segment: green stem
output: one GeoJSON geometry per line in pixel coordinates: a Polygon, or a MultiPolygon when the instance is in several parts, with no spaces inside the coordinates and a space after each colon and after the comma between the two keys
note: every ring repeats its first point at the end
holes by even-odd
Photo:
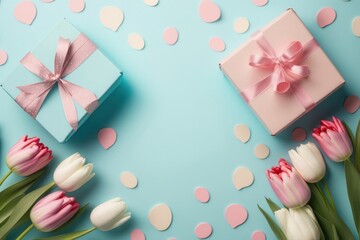
{"type": "Polygon", "coordinates": [[[20,240],[35,226],[32,224],[26,228],[23,233],[16,238],[16,240],[20,240]]]}
{"type": "Polygon", "coordinates": [[[84,232],[83,233],[82,235],[76,237],[79,238],[97,229],[96,227],[91,227],[93,228],[90,228],[84,232]]]}
{"type": "Polygon", "coordinates": [[[6,175],[2,178],[1,177],[0,183],[0,187],[6,179],[13,173],[11,172],[13,171],[9,170],[6,175]]]}
{"type": "Polygon", "coordinates": [[[322,184],[323,184],[327,195],[330,201],[330,203],[335,212],[336,212],[336,208],[332,195],[328,186],[325,180],[321,180],[322,184]]]}

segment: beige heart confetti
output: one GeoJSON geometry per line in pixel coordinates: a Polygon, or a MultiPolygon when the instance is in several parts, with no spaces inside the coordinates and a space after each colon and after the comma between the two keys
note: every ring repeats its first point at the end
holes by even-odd
{"type": "Polygon", "coordinates": [[[100,20],[103,25],[108,28],[115,32],[116,32],[122,23],[124,19],[124,15],[122,10],[114,6],[107,6],[103,8],[102,8],[100,12],[100,20]]]}
{"type": "Polygon", "coordinates": [[[267,158],[268,157],[270,153],[270,149],[264,144],[260,144],[256,146],[254,150],[254,153],[256,157],[262,160],[267,158]]]}
{"type": "Polygon", "coordinates": [[[236,189],[236,190],[240,190],[244,188],[248,187],[252,185],[254,181],[254,176],[253,174],[248,168],[244,167],[239,167],[234,171],[233,176],[233,183],[236,189]]]}

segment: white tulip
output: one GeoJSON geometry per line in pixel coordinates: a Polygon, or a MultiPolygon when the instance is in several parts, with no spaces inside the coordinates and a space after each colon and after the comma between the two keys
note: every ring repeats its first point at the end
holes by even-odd
{"type": "Polygon", "coordinates": [[[84,165],[86,160],[86,159],[79,154],[80,153],[75,153],[64,160],[59,164],[54,173],[53,178],[54,176],[54,181],[58,187],[67,192],[72,192],[78,189],[87,182],[96,174],[92,172],[93,170],[93,164],[88,164],[84,165]]]}
{"type": "Polygon", "coordinates": [[[283,208],[279,210],[275,211],[275,215],[279,223],[280,227],[288,240],[319,240],[321,235],[321,229],[317,221],[311,208],[307,205],[303,206],[305,207],[294,209],[289,209],[283,208]]]}
{"type": "Polygon", "coordinates": [[[321,153],[315,144],[311,142],[304,145],[302,144],[294,150],[295,149],[291,149],[288,153],[294,166],[299,173],[306,182],[313,183],[320,181],[324,177],[326,169],[325,164],[323,157],[321,153]]]}
{"type": "Polygon", "coordinates": [[[99,205],[91,212],[90,219],[93,225],[98,229],[102,231],[108,231],[117,227],[123,224],[128,221],[131,217],[131,213],[126,211],[128,208],[125,202],[121,198],[117,197],[117,198],[112,199],[99,205]]]}

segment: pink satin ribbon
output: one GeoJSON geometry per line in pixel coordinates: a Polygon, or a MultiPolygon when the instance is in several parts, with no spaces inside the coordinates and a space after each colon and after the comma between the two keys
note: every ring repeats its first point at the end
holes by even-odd
{"type": "Polygon", "coordinates": [[[272,73],[263,79],[247,88],[240,93],[248,103],[264,91],[270,87],[273,87],[276,92],[283,94],[290,91],[294,94],[305,109],[310,109],[314,106],[314,102],[310,96],[300,87],[299,82],[310,75],[310,69],[306,66],[300,64],[311,52],[319,46],[315,39],[310,40],[304,44],[298,41],[292,41],[282,54],[278,56],[268,41],[267,41],[262,32],[258,32],[253,37],[256,42],[262,50],[264,52],[259,55],[250,55],[249,66],[272,71],[272,73]]]}
{"type": "Polygon", "coordinates": [[[28,113],[34,118],[36,117],[43,103],[51,89],[56,85],[58,85],[62,103],[66,118],[70,125],[76,131],[78,127],[78,117],[74,101],[76,101],[86,112],[91,113],[98,107],[98,100],[94,93],[64,79],[68,75],[76,69],[96,50],[96,46],[85,35],[81,34],[71,43],[69,40],[59,37],[55,58],[54,73],[53,73],[44,65],[30,52],[20,61],[25,68],[43,80],[42,82],[22,86],[18,86],[20,92],[15,101],[28,113]]]}

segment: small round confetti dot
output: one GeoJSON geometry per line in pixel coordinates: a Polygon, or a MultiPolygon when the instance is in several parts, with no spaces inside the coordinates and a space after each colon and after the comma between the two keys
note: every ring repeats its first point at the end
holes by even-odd
{"type": "Polygon", "coordinates": [[[234,131],[235,137],[239,139],[241,142],[245,143],[249,141],[251,134],[249,127],[246,125],[241,124],[237,124],[236,126],[235,124],[234,131]]]}
{"type": "Polygon", "coordinates": [[[203,187],[197,187],[195,190],[195,195],[198,201],[200,201],[202,203],[207,203],[210,199],[210,195],[207,189],[203,187]]]}
{"type": "Polygon", "coordinates": [[[253,232],[251,238],[253,240],[266,240],[266,236],[264,232],[260,230],[257,230],[253,232]]]}
{"type": "Polygon", "coordinates": [[[138,183],[138,181],[136,177],[133,173],[129,172],[123,172],[120,176],[120,181],[122,184],[124,186],[130,189],[133,189],[137,187],[138,183]]]}
{"type": "Polygon", "coordinates": [[[211,49],[217,52],[221,52],[225,50],[225,45],[224,41],[220,38],[216,37],[212,37],[214,38],[211,38],[209,44],[211,49]]]}
{"type": "Polygon", "coordinates": [[[197,238],[201,239],[205,239],[209,237],[212,233],[212,226],[208,223],[204,222],[199,224],[198,224],[195,229],[195,234],[197,238]]]}
{"type": "Polygon", "coordinates": [[[305,140],[307,136],[306,132],[303,128],[297,127],[299,128],[295,128],[292,133],[292,139],[297,142],[301,142],[305,140]]]}
{"type": "Polygon", "coordinates": [[[354,113],[359,109],[360,105],[360,101],[359,97],[352,95],[351,95],[347,97],[344,102],[344,106],[345,110],[349,113],[354,113]]]}
{"type": "Polygon", "coordinates": [[[317,15],[317,22],[320,27],[323,28],[331,24],[335,21],[336,17],[336,13],[334,9],[330,7],[325,7],[320,10],[317,15]]]}
{"type": "Polygon", "coordinates": [[[219,7],[211,0],[202,0],[199,7],[199,12],[201,19],[205,22],[209,23],[217,21],[221,16],[221,11],[219,7]]]}
{"type": "Polygon", "coordinates": [[[128,42],[131,47],[136,50],[142,50],[145,46],[145,42],[143,38],[140,34],[134,33],[132,33],[128,35],[128,42]]]}
{"type": "Polygon", "coordinates": [[[352,31],[355,36],[360,37],[360,16],[358,16],[354,18],[352,22],[352,31]]]}
{"type": "Polygon", "coordinates": [[[270,149],[264,144],[259,144],[255,147],[254,152],[255,156],[260,159],[262,159],[262,160],[267,158],[268,157],[270,153],[270,149]]]}
{"type": "Polygon", "coordinates": [[[165,204],[159,204],[155,206],[149,211],[148,218],[150,222],[153,226],[156,229],[160,231],[164,231],[168,229],[170,226],[172,222],[172,212],[170,208],[165,204]]]}
{"type": "Polygon", "coordinates": [[[172,27],[165,29],[164,33],[163,34],[163,38],[166,43],[170,45],[174,45],[178,40],[178,32],[176,28],[172,27]]]}
{"type": "Polygon", "coordinates": [[[4,65],[7,61],[8,57],[7,53],[3,50],[0,50],[0,65],[4,65]]]}
{"type": "Polygon", "coordinates": [[[234,22],[234,31],[237,33],[242,33],[246,32],[249,28],[250,24],[248,19],[244,17],[240,17],[242,18],[237,18],[234,22]]]}
{"type": "Polygon", "coordinates": [[[268,0],[252,0],[252,2],[257,6],[261,6],[259,7],[265,6],[268,2],[268,0]]]}
{"type": "Polygon", "coordinates": [[[144,0],[144,3],[149,6],[154,7],[158,5],[159,1],[160,0],[144,0]]]}
{"type": "Polygon", "coordinates": [[[85,8],[85,1],[83,0],[70,0],[69,3],[69,7],[72,12],[78,13],[82,12],[85,8]]]}
{"type": "Polygon", "coordinates": [[[145,240],[146,238],[144,233],[139,229],[136,229],[132,231],[130,235],[130,239],[133,240],[145,240]]]}

